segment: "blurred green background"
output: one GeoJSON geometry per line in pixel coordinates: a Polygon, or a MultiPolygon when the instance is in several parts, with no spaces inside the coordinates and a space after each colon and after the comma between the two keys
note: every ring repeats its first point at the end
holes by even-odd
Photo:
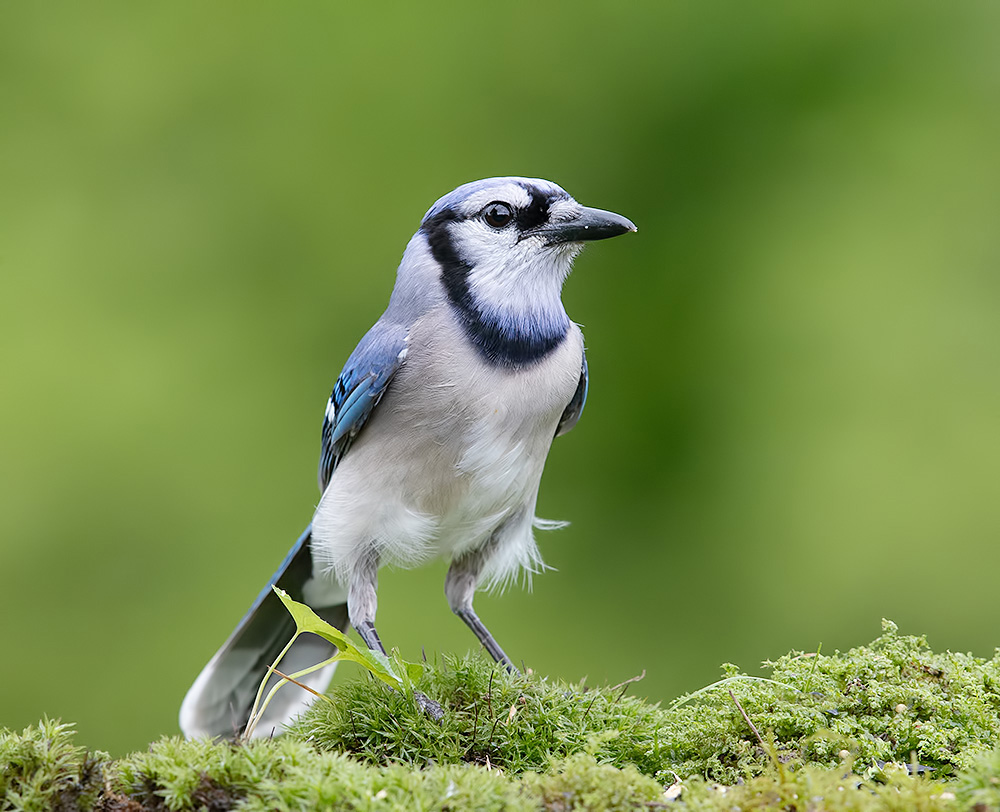
{"type": "MultiPolygon", "coordinates": [[[[647,671],[635,693],[664,701],[713,681],[723,660],[749,668],[793,648],[830,651],[870,641],[884,615],[939,646],[987,655],[1000,643],[1000,317],[1000,6],[994,3],[656,3],[351,5],[328,3],[12,4],[0,8],[0,726],[21,727],[46,714],[78,722],[82,744],[121,753],[176,730],[176,711],[189,683],[235,623],[312,514],[321,415],[334,378],[355,343],[384,307],[404,245],[432,200],[464,181],[497,174],[540,176],[559,182],[584,203],[623,212],[639,225],[639,234],[588,249],[565,289],[566,308],[586,329],[592,380],[586,416],[575,431],[555,444],[543,482],[539,514],[574,522],[540,541],[554,572],[536,578],[534,590],[479,598],[478,609],[510,653],[544,675],[617,682],[647,671]]],[[[444,562],[382,575],[379,631],[408,658],[469,650],[475,641],[443,600],[444,562]]]]}

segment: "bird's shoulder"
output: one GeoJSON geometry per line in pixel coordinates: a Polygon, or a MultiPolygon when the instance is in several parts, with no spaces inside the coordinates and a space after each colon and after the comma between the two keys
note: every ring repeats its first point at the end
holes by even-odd
{"type": "Polygon", "coordinates": [[[404,363],[408,350],[409,326],[381,318],[366,334],[349,357],[334,385],[325,411],[321,435],[321,453],[318,476],[321,491],[325,489],[338,462],[367,421],[395,374],[404,363]]]}

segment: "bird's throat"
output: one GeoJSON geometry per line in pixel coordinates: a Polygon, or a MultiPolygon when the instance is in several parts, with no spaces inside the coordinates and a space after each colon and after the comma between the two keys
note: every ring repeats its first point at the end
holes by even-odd
{"type": "Polygon", "coordinates": [[[563,310],[551,319],[503,313],[485,313],[469,300],[459,301],[449,297],[465,334],[486,361],[494,365],[520,367],[538,362],[558,347],[565,339],[571,323],[563,310]]]}
{"type": "Polygon", "coordinates": [[[441,281],[450,304],[466,336],[485,360],[491,364],[516,368],[538,362],[558,347],[566,336],[571,325],[559,298],[559,284],[548,286],[543,295],[533,296],[522,290],[522,297],[506,297],[506,305],[491,305],[485,299],[483,290],[474,291],[472,282],[473,268],[457,253],[447,230],[447,217],[443,214],[436,220],[425,224],[424,229],[431,252],[441,269],[441,281]]]}

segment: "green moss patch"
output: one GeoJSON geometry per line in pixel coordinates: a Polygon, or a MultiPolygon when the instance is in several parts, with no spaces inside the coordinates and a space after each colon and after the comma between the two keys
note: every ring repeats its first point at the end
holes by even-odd
{"type": "Polygon", "coordinates": [[[318,703],[297,725],[292,735],[321,749],[349,753],[372,764],[395,762],[414,765],[474,763],[494,765],[513,773],[544,769],[551,760],[587,750],[617,767],[630,765],[657,779],[696,775],[728,785],[761,773],[771,762],[763,745],[743,715],[747,715],[760,735],[771,735],[779,759],[835,767],[846,759],[866,770],[878,769],[884,762],[917,763],[942,775],[970,766],[977,756],[1000,744],[1000,658],[985,660],[965,654],[932,653],[924,638],[900,635],[895,625],[885,621],[882,635],[869,645],[832,655],[793,652],[769,664],[771,679],[748,677],[733,666],[724,666],[725,679],[663,708],[626,695],[633,685],[593,688],[526,676],[511,676],[481,658],[446,659],[440,668],[429,669],[416,686],[447,709],[442,724],[431,723],[408,698],[372,681],[354,681],[335,690],[333,706],[318,703]]]}
{"type": "Polygon", "coordinates": [[[0,732],[0,810],[130,812],[173,810],[411,810],[415,809],[606,810],[670,808],[698,810],[805,809],[1000,809],[1000,655],[988,660],[961,654],[931,652],[924,638],[902,635],[886,621],[881,636],[866,646],[832,654],[794,652],[767,664],[769,679],[750,677],[727,665],[721,681],[662,708],[631,696],[635,684],[595,688],[525,675],[512,677],[480,657],[450,658],[427,670],[414,686],[441,704],[446,714],[440,723],[427,718],[409,696],[367,676],[338,687],[331,695],[334,704],[318,703],[284,738],[233,744],[163,738],[145,751],[116,761],[73,744],[71,727],[47,721],[20,733],[0,732]]]}

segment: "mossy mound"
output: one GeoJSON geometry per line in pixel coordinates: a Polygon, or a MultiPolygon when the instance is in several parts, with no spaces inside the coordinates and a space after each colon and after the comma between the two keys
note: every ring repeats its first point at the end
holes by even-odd
{"type": "Polygon", "coordinates": [[[1000,654],[988,661],[966,654],[932,653],[924,638],[900,635],[895,625],[885,621],[882,635],[869,645],[833,655],[794,652],[766,665],[773,673],[768,680],[743,675],[733,666],[724,666],[725,679],[664,708],[625,695],[631,685],[592,688],[528,676],[512,677],[481,658],[446,659],[440,668],[430,669],[416,686],[447,709],[441,725],[430,723],[410,700],[375,682],[355,681],[334,691],[332,705],[317,703],[291,733],[321,749],[347,753],[373,764],[396,762],[414,765],[474,763],[495,765],[511,773],[544,769],[551,759],[588,751],[616,766],[630,765],[657,779],[695,775],[728,785],[761,773],[772,760],[743,714],[762,736],[771,736],[778,758],[834,768],[847,758],[867,771],[888,762],[917,763],[942,775],[968,766],[1000,742],[1000,654]]]}
{"type": "Polygon", "coordinates": [[[894,625],[885,621],[882,635],[869,645],[833,655],[795,652],[769,664],[771,679],[749,677],[726,665],[723,680],[662,708],[627,695],[634,685],[592,688],[528,676],[512,677],[480,658],[449,659],[425,672],[416,687],[443,705],[446,717],[437,724],[420,712],[412,699],[366,677],[341,686],[332,693],[333,704],[319,703],[284,738],[240,744],[161,739],[146,751],[118,760],[74,746],[70,727],[47,721],[20,733],[0,732],[0,810],[134,812],[154,810],[485,809],[525,810],[724,809],[1000,809],[1000,653],[991,660],[931,651],[923,638],[900,635],[894,625]]]}

